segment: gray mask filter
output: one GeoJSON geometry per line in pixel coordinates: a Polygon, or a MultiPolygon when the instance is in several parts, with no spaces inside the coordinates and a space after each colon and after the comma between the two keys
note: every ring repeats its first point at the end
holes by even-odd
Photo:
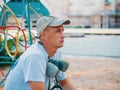
{"type": "Polygon", "coordinates": [[[58,67],[56,67],[53,63],[49,62],[48,61],[47,68],[47,72],[46,70],[47,76],[52,78],[56,76],[59,70],[58,67]]]}
{"type": "Polygon", "coordinates": [[[62,60],[54,60],[52,58],[50,62],[57,66],[59,69],[59,70],[64,72],[68,69],[69,65],[70,64],[66,61],[62,60]]]}
{"type": "Polygon", "coordinates": [[[48,63],[47,70],[46,72],[48,77],[55,77],[59,71],[65,72],[68,68],[69,67],[69,63],[67,61],[61,60],[56,60],[50,59],[48,63]]]}

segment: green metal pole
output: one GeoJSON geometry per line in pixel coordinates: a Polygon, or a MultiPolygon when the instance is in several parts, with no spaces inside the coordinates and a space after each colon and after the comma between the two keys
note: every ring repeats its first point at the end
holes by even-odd
{"type": "Polygon", "coordinates": [[[108,15],[108,28],[110,28],[110,15],[108,15]]]}
{"type": "Polygon", "coordinates": [[[30,10],[29,12],[30,3],[28,1],[27,9],[27,13],[28,17],[27,17],[28,29],[30,38],[29,42],[30,40],[30,45],[32,45],[32,37],[31,33],[30,20],[30,10]]]}
{"type": "Polygon", "coordinates": [[[103,28],[103,16],[101,14],[101,28],[103,28]]]}

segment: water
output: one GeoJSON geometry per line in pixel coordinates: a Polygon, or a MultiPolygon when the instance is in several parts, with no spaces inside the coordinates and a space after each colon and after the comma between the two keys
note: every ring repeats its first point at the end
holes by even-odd
{"type": "Polygon", "coordinates": [[[65,40],[64,47],[62,47],[63,55],[67,56],[82,57],[101,57],[116,58],[120,58],[120,36],[116,35],[117,36],[113,35],[85,35],[85,37],[71,38],[65,38],[65,40]]]}

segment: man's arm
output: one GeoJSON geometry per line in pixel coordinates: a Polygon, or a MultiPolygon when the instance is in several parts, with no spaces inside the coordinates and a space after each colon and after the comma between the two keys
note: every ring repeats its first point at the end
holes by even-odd
{"type": "Polygon", "coordinates": [[[43,82],[34,82],[30,81],[29,84],[31,89],[29,90],[45,90],[45,86],[43,82]]]}
{"type": "Polygon", "coordinates": [[[59,81],[59,84],[62,86],[63,90],[76,90],[78,89],[74,87],[76,86],[74,86],[70,83],[68,79],[63,80],[59,81]]]}

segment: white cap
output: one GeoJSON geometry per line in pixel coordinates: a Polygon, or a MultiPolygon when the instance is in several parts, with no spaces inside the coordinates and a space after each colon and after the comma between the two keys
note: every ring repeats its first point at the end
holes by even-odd
{"type": "Polygon", "coordinates": [[[70,24],[70,20],[60,19],[57,18],[52,16],[44,16],[40,17],[40,18],[37,23],[37,37],[41,36],[40,35],[40,32],[44,30],[47,26],[58,26],[64,24],[62,25],[66,25],[70,24]]]}

